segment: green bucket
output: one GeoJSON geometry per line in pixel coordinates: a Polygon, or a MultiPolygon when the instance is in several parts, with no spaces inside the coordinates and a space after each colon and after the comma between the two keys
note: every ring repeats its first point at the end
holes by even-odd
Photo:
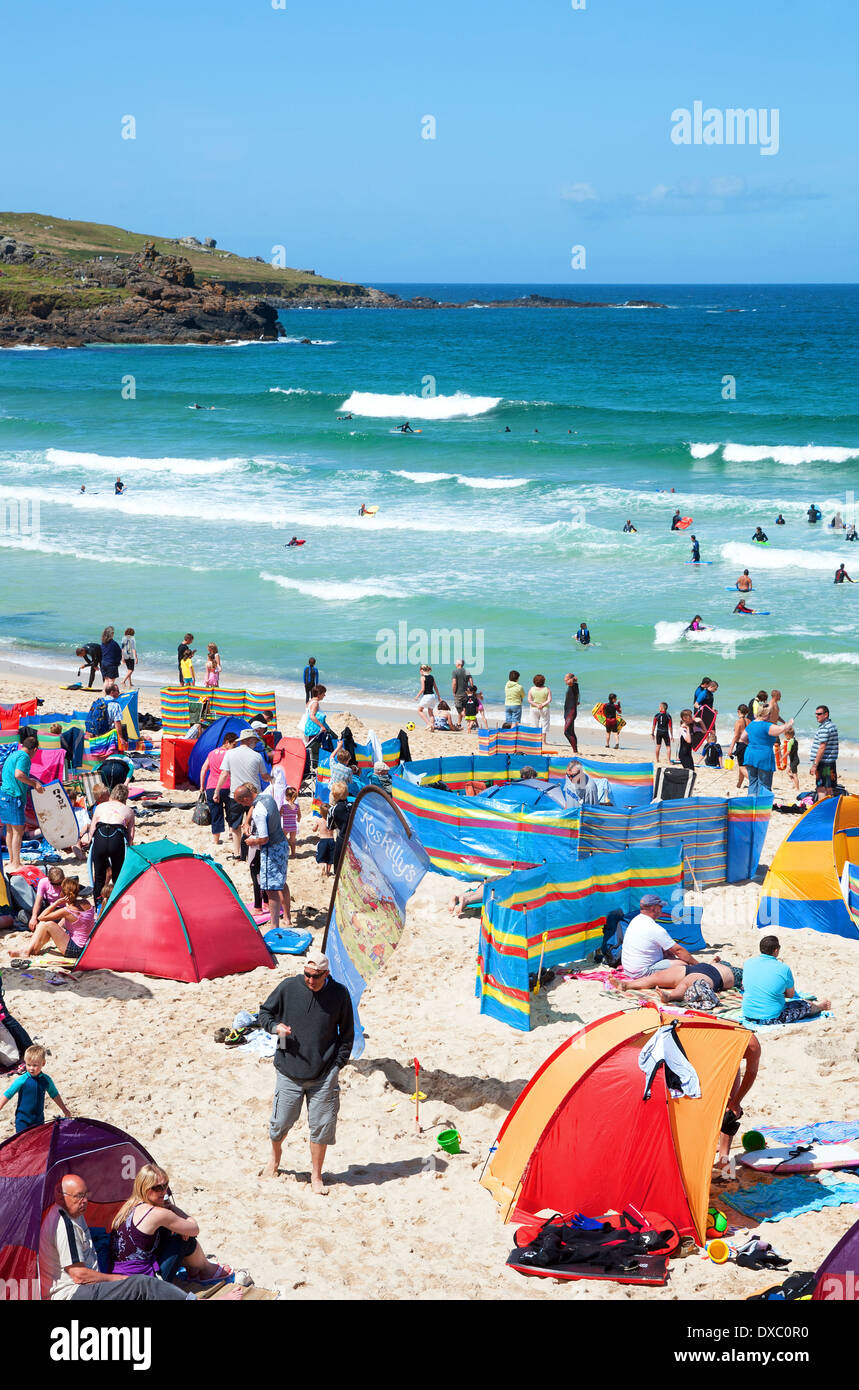
{"type": "Polygon", "coordinates": [[[743,1148],[745,1152],[754,1152],[762,1149],[766,1147],[766,1140],[763,1134],[755,1130],[750,1130],[743,1134],[742,1139],[743,1148]]]}
{"type": "Polygon", "coordinates": [[[460,1143],[461,1136],[456,1129],[448,1129],[439,1133],[437,1140],[439,1146],[446,1152],[450,1154],[457,1154],[461,1152],[460,1143]]]}

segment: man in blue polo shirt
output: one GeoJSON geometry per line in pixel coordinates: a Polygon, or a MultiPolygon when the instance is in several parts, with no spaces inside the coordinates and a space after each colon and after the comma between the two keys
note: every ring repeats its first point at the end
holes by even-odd
{"type": "Polygon", "coordinates": [[[743,967],[743,998],[742,1015],[744,1023],[787,1024],[814,1017],[829,1008],[830,1000],[815,1003],[797,998],[791,969],[779,960],[780,944],[777,937],[769,935],[760,939],[760,954],[747,960],[743,967]]]}

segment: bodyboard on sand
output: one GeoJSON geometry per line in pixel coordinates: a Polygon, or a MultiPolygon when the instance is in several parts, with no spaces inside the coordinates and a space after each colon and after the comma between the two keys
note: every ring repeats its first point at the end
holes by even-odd
{"type": "Polygon", "coordinates": [[[61,781],[46,783],[43,793],[33,795],[33,805],[39,827],[45,840],[56,850],[70,850],[78,841],[80,832],[71,802],[61,781]]]}
{"type": "Polygon", "coordinates": [[[779,1173],[805,1173],[831,1169],[859,1167],[859,1147],[845,1143],[824,1144],[820,1143],[803,1149],[802,1153],[797,1153],[798,1146],[767,1147],[759,1150],[736,1154],[738,1161],[748,1167],[765,1172],[777,1169],[779,1173]]]}

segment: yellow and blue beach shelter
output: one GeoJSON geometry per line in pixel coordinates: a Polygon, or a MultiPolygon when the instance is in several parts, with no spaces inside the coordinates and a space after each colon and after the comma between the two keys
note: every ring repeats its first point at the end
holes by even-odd
{"type": "Polygon", "coordinates": [[[777,851],[764,883],[758,906],[757,926],[769,930],[806,928],[859,940],[859,926],[849,910],[840,882],[845,865],[859,857],[859,797],[842,795],[836,798],[827,798],[810,807],[800,818],[777,851]]]}

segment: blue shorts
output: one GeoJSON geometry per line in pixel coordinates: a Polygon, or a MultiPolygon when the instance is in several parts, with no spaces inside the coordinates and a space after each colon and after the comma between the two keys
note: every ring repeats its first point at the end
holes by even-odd
{"type": "Polygon", "coordinates": [[[0,798],[0,821],[8,826],[23,827],[25,823],[25,813],[26,799],[9,796],[2,794],[0,798]]]}

